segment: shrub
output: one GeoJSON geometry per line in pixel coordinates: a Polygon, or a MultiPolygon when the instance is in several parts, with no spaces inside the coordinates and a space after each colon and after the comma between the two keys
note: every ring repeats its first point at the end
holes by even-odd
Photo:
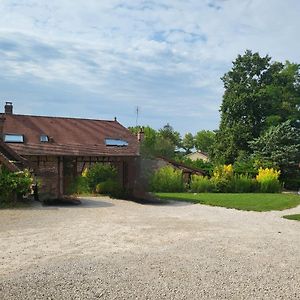
{"type": "Polygon", "coordinates": [[[232,179],[230,183],[230,192],[237,193],[243,193],[256,192],[258,189],[258,185],[257,181],[253,178],[252,178],[247,175],[235,175],[232,179]]]}
{"type": "Polygon", "coordinates": [[[190,188],[192,192],[198,192],[196,193],[207,192],[212,192],[214,189],[214,184],[208,177],[204,176],[196,175],[192,175],[191,183],[190,184],[190,188]]]}
{"type": "Polygon", "coordinates": [[[216,179],[220,179],[231,180],[233,177],[233,167],[230,163],[229,165],[226,165],[216,166],[213,172],[213,177],[216,179]]]}
{"type": "Polygon", "coordinates": [[[86,171],[85,169],[82,175],[87,181],[87,183],[91,191],[95,192],[97,184],[110,180],[115,181],[117,180],[117,172],[116,168],[115,168],[109,164],[105,164],[97,163],[90,168],[86,171]]]}
{"type": "Polygon", "coordinates": [[[182,172],[181,170],[177,170],[170,166],[166,166],[166,167],[161,168],[154,173],[150,179],[150,182],[151,190],[157,192],[180,192],[184,191],[184,185],[183,181],[182,172]]]}
{"type": "Polygon", "coordinates": [[[210,179],[214,189],[213,188],[213,192],[221,193],[225,193],[230,192],[230,183],[231,183],[229,179],[224,178],[220,177],[213,177],[210,179]]]}
{"type": "Polygon", "coordinates": [[[259,167],[258,174],[256,177],[256,179],[259,184],[259,188],[261,192],[268,193],[275,193],[280,191],[282,187],[279,181],[280,172],[278,169],[278,171],[273,168],[264,168],[266,169],[260,168],[259,167]]]}
{"type": "Polygon", "coordinates": [[[87,194],[91,193],[91,190],[88,184],[87,178],[83,176],[78,176],[73,183],[72,183],[68,189],[67,193],[70,194],[87,194]]]}
{"type": "Polygon", "coordinates": [[[109,179],[109,180],[102,182],[101,182],[96,185],[96,190],[95,188],[96,193],[103,194],[111,195],[109,194],[111,194],[118,189],[120,189],[120,185],[116,181],[109,179]]]}
{"type": "Polygon", "coordinates": [[[230,190],[230,185],[231,181],[233,178],[233,168],[231,164],[227,165],[222,165],[214,167],[213,176],[211,180],[214,186],[214,191],[217,192],[229,192],[230,190]]]}
{"type": "Polygon", "coordinates": [[[21,197],[30,192],[33,181],[32,177],[29,171],[27,170],[22,171],[18,172],[10,172],[5,168],[1,168],[0,173],[0,202],[4,203],[8,203],[13,201],[20,197],[21,197]]]}

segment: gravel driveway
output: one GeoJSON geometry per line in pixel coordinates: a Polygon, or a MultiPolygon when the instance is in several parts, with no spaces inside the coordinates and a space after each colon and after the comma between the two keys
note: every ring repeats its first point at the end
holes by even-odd
{"type": "Polygon", "coordinates": [[[30,209],[0,210],[0,299],[170,299],[300,299],[300,222],[281,219],[282,215],[290,213],[300,213],[300,207],[288,211],[262,213],[241,211],[193,204],[174,202],[162,205],[144,205],[128,201],[114,200],[106,198],[85,198],[81,206],[48,207],[36,206],[30,209]]]}

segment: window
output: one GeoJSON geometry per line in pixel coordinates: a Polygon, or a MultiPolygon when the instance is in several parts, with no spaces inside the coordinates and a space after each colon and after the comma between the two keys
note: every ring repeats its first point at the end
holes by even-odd
{"type": "Polygon", "coordinates": [[[40,135],[40,142],[49,142],[49,137],[48,136],[43,134],[44,135],[40,135]]]}
{"type": "Polygon", "coordinates": [[[5,142],[16,143],[24,143],[24,136],[20,134],[5,134],[4,139],[5,142]]]}
{"type": "Polygon", "coordinates": [[[106,146],[111,146],[122,147],[126,147],[128,146],[128,142],[124,140],[118,139],[112,139],[109,138],[105,139],[105,142],[106,146]]]}

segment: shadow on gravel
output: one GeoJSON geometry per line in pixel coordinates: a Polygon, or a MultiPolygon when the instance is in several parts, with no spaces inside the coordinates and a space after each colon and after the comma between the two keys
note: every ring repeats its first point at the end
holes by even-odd
{"type": "Polygon", "coordinates": [[[43,202],[43,207],[50,208],[68,207],[69,208],[94,208],[107,207],[111,207],[115,205],[111,203],[98,200],[80,199],[82,200],[76,199],[66,199],[68,200],[62,199],[56,199],[54,200],[48,201],[44,203],[43,202]]]}
{"type": "Polygon", "coordinates": [[[139,204],[144,205],[162,206],[186,206],[193,205],[193,203],[187,202],[178,201],[172,200],[151,199],[147,200],[148,199],[135,199],[133,201],[139,204]]]}

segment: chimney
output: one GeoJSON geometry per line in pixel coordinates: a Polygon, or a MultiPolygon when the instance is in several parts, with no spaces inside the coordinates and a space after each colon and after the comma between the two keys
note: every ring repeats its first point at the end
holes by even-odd
{"type": "Polygon", "coordinates": [[[13,114],[13,106],[12,102],[6,102],[5,107],[5,114],[13,114]]]}
{"type": "Polygon", "coordinates": [[[139,142],[142,142],[144,139],[144,131],[143,127],[140,127],[140,128],[137,134],[137,138],[139,142]]]}

